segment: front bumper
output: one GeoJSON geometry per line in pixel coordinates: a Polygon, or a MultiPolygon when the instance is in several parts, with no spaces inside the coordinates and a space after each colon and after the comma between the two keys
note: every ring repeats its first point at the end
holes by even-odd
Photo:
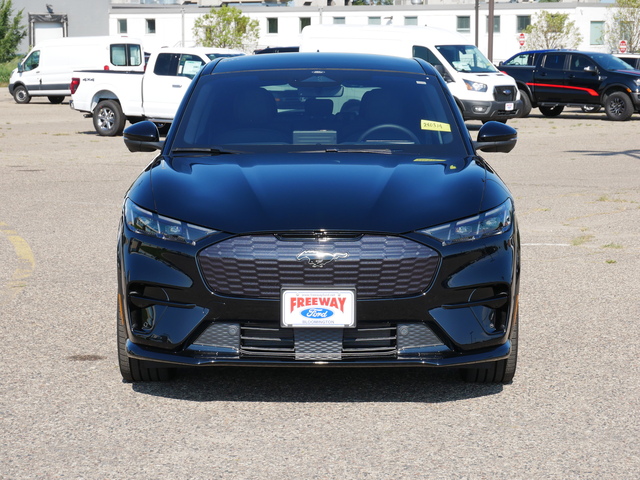
{"type": "MultiPolygon", "coordinates": [[[[510,231],[498,236],[472,242],[443,247],[429,238],[414,233],[403,238],[437,251],[433,275],[419,292],[385,297],[357,298],[357,328],[290,329],[280,327],[280,302],[278,298],[262,298],[248,294],[236,295],[211,291],[211,276],[218,271],[211,267],[203,268],[198,259],[212,244],[190,246],[136,235],[122,227],[118,251],[119,299],[128,336],[126,346],[127,356],[148,362],[190,366],[219,365],[306,366],[458,366],[496,361],[507,358],[512,347],[508,339],[516,310],[519,269],[519,243],[515,220],[510,231]]],[[[234,237],[220,238],[219,244],[234,237]]]]}
{"type": "Polygon", "coordinates": [[[522,108],[522,100],[507,101],[476,101],[462,100],[461,102],[463,107],[462,112],[464,120],[481,120],[485,121],[494,120],[503,120],[517,117],[522,108]],[[513,108],[509,109],[510,105],[513,108]]]}

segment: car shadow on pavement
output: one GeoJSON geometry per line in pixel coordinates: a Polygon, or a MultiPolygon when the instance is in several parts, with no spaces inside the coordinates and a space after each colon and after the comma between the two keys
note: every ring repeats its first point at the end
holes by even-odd
{"type": "Polygon", "coordinates": [[[181,369],[176,379],[166,383],[140,382],[132,384],[133,391],[154,396],[200,402],[219,401],[263,402],[348,402],[393,402],[438,403],[493,395],[502,392],[503,385],[487,384],[470,384],[462,381],[457,370],[446,370],[426,368],[349,368],[323,369],[301,368],[269,368],[218,367],[205,369],[181,369]]]}

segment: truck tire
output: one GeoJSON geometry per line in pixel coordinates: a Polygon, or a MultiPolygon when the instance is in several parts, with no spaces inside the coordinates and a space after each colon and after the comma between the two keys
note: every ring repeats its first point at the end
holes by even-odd
{"type": "Polygon", "coordinates": [[[539,109],[542,114],[547,117],[554,117],[558,116],[563,112],[564,108],[564,106],[560,105],[552,107],[540,106],[539,109]]]}
{"type": "Polygon", "coordinates": [[[616,121],[624,121],[629,119],[632,115],[634,111],[633,104],[629,96],[622,92],[614,92],[606,97],[604,106],[607,117],[611,120],[616,121]]]}
{"type": "Polygon", "coordinates": [[[520,89],[520,93],[522,104],[522,108],[518,116],[519,118],[523,118],[528,116],[530,114],[532,107],[531,101],[528,95],[524,90],[520,89]]]}
{"type": "Polygon", "coordinates": [[[21,104],[26,104],[30,102],[31,98],[25,86],[21,85],[16,86],[13,92],[13,96],[16,103],[21,104]]]}
{"type": "Polygon", "coordinates": [[[603,108],[599,105],[585,105],[581,107],[582,111],[586,113],[596,113],[598,112],[603,108]]]}
{"type": "Polygon", "coordinates": [[[63,101],[65,97],[63,96],[49,96],[47,97],[50,103],[55,104],[61,104],[63,101]]]}
{"type": "Polygon", "coordinates": [[[96,107],[93,114],[93,121],[94,127],[97,133],[102,136],[113,136],[120,135],[123,131],[126,119],[118,102],[113,100],[102,100],[96,107]]]}

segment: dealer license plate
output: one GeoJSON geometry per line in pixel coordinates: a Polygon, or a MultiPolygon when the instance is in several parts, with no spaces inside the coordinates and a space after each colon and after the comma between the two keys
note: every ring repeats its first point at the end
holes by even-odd
{"type": "Polygon", "coordinates": [[[514,110],[514,103],[506,103],[505,106],[505,110],[510,111],[514,110]]]}
{"type": "Polygon", "coordinates": [[[324,328],[346,328],[355,327],[355,289],[331,289],[283,289],[281,293],[281,327],[324,328]]]}

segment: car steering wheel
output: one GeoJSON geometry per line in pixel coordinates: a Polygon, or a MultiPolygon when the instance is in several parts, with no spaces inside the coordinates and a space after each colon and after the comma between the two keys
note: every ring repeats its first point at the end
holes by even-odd
{"type": "Polygon", "coordinates": [[[367,130],[359,137],[357,141],[360,142],[365,141],[366,138],[373,133],[379,130],[385,129],[385,128],[398,130],[402,132],[408,136],[415,143],[419,145],[420,141],[417,137],[412,131],[407,128],[400,125],[394,124],[382,124],[371,127],[367,130]]]}

